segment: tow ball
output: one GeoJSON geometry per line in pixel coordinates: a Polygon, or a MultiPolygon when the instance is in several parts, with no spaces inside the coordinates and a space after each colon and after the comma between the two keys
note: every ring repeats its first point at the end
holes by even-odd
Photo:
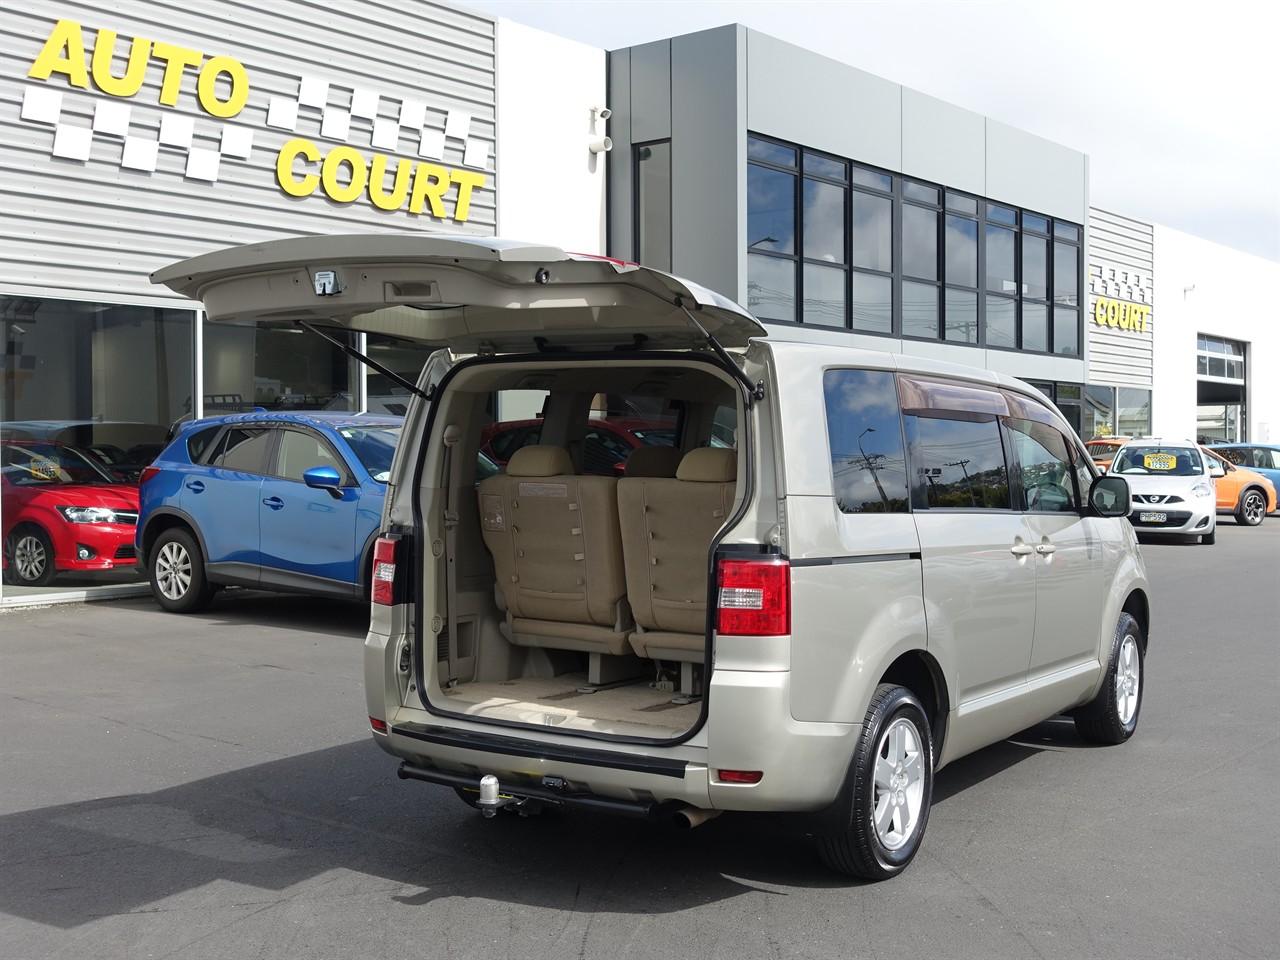
{"type": "Polygon", "coordinates": [[[479,795],[477,805],[484,818],[493,818],[501,809],[508,808],[524,817],[532,816],[541,813],[544,806],[544,801],[531,797],[522,797],[502,794],[498,778],[490,774],[482,777],[479,783],[479,795]]]}

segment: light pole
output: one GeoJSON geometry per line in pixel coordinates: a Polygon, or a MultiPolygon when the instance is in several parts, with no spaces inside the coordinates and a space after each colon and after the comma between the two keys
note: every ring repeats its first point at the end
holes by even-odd
{"type": "MultiPolygon", "coordinates": [[[[874,427],[869,426],[860,433],[857,439],[857,444],[865,465],[871,473],[880,497],[887,512],[890,507],[889,500],[878,477],[877,469],[873,457],[867,455],[862,445],[862,437],[868,432],[876,432],[874,427]]],[[[875,454],[876,458],[883,457],[883,454],[875,454]]]]}

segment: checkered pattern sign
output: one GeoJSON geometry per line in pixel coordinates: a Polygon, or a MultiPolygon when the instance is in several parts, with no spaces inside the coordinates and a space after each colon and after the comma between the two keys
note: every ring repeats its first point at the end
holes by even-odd
{"type": "Polygon", "coordinates": [[[298,133],[300,119],[308,113],[319,113],[321,138],[349,143],[353,117],[371,123],[369,145],[375,150],[399,154],[415,153],[426,159],[443,160],[447,140],[461,141],[464,166],[484,169],[488,161],[488,144],[471,136],[472,115],[457,108],[429,115],[427,104],[422,100],[390,97],[375,89],[361,87],[343,88],[319,77],[304,76],[300,78],[297,97],[272,96],[268,105],[267,126],[298,133]],[[407,140],[408,149],[400,149],[407,140]]]}

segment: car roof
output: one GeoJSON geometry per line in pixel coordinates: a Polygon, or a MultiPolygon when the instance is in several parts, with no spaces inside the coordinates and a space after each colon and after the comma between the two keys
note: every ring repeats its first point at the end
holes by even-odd
{"type": "Polygon", "coordinates": [[[1269,443],[1265,442],[1235,442],[1231,443],[1215,443],[1205,444],[1211,449],[1224,449],[1253,448],[1255,447],[1274,450],[1280,450],[1280,444],[1269,443]]]}
{"type": "Polygon", "coordinates": [[[335,428],[362,426],[367,427],[397,427],[403,425],[404,417],[382,414],[357,414],[347,411],[254,411],[249,412],[214,416],[191,422],[191,426],[211,426],[231,423],[254,422],[287,423],[335,428]]]}
{"type": "Polygon", "coordinates": [[[1202,445],[1193,440],[1184,438],[1142,437],[1135,437],[1126,440],[1124,445],[1149,445],[1172,446],[1183,446],[1193,448],[1197,448],[1202,445]]]}

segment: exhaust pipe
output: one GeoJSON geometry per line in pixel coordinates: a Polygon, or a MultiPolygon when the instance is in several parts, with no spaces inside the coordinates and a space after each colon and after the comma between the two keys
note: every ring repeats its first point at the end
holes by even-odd
{"type": "Polygon", "coordinates": [[[710,809],[691,807],[683,807],[674,814],[671,821],[677,828],[691,830],[719,816],[722,811],[715,809],[710,809]]]}

